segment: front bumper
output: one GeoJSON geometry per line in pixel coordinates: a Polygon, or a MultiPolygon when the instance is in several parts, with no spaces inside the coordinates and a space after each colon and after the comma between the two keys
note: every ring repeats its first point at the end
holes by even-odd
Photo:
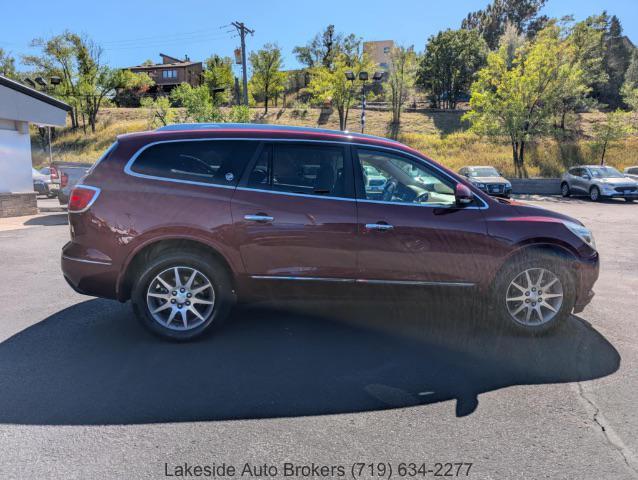
{"type": "Polygon", "coordinates": [[[576,280],[577,279],[575,304],[573,312],[578,313],[582,312],[586,306],[590,303],[594,296],[593,287],[599,276],[599,256],[597,252],[593,257],[579,261],[575,264],[576,280]]]}

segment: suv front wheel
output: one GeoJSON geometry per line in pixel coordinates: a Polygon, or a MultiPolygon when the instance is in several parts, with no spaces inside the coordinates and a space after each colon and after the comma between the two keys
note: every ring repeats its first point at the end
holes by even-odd
{"type": "Polygon", "coordinates": [[[143,271],[133,289],[132,300],[134,311],[144,326],[154,333],[172,340],[183,341],[193,339],[211,328],[220,326],[228,315],[233,299],[231,282],[225,268],[213,258],[196,252],[183,252],[171,251],[163,254],[151,260],[143,271]]]}
{"type": "Polygon", "coordinates": [[[522,256],[509,262],[499,273],[494,286],[494,302],[497,315],[501,321],[518,332],[534,335],[543,334],[553,329],[569,316],[574,306],[575,298],[572,278],[562,258],[550,256],[540,253],[522,256]]]}

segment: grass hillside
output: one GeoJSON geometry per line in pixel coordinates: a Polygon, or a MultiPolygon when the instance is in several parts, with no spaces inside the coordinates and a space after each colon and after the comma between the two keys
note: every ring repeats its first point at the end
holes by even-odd
{"type": "MultiPolygon", "coordinates": [[[[507,142],[493,142],[470,133],[461,118],[463,112],[453,111],[403,112],[401,129],[393,131],[389,123],[390,112],[370,110],[366,111],[366,133],[382,136],[392,136],[457,171],[463,165],[493,165],[508,175],[513,175],[511,147],[507,142]]],[[[148,112],[141,108],[112,108],[103,110],[99,116],[96,132],[64,129],[57,132],[53,145],[53,159],[65,161],[94,162],[119,134],[145,130],[149,129],[148,112]]],[[[577,120],[579,141],[559,142],[550,138],[537,139],[535,143],[529,146],[526,163],[530,176],[556,177],[568,167],[576,164],[597,163],[589,136],[593,124],[600,119],[600,113],[580,114],[577,120]]],[[[339,126],[337,113],[323,114],[320,109],[303,110],[292,108],[282,109],[274,108],[264,117],[262,109],[253,109],[253,121],[260,123],[282,124],[328,128],[337,130],[339,126]]],[[[638,165],[638,137],[631,137],[612,147],[607,151],[607,163],[621,168],[631,165],[638,165]]],[[[35,129],[32,138],[33,161],[36,168],[48,161],[47,152],[43,149],[35,129]]],[[[351,110],[348,124],[349,130],[358,131],[360,110],[351,110]]]]}

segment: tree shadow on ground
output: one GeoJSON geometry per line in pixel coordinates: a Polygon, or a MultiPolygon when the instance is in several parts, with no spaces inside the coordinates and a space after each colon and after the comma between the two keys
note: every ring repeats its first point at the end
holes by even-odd
{"type": "Polygon", "coordinates": [[[169,343],[147,333],[135,321],[129,306],[106,300],[93,299],[61,310],[0,344],[0,423],[60,425],[97,424],[129,424],[289,417],[357,412],[414,406],[455,399],[457,416],[470,415],[478,405],[478,394],[510,386],[589,380],[611,374],[619,368],[620,356],[614,347],[585,321],[573,316],[552,336],[540,338],[519,337],[485,322],[483,317],[453,301],[446,306],[430,300],[408,301],[389,294],[382,302],[310,300],[236,308],[227,326],[216,334],[188,344],[169,343]]]}
{"type": "Polygon", "coordinates": [[[461,118],[466,111],[460,110],[451,110],[447,111],[443,110],[432,111],[424,110],[423,114],[430,119],[439,133],[444,135],[467,130],[470,123],[464,122],[461,118]]]}

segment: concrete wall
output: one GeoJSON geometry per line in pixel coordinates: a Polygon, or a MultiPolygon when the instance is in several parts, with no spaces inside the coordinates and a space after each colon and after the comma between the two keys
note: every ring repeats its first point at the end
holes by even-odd
{"type": "Polygon", "coordinates": [[[15,193],[33,192],[31,148],[28,126],[27,122],[16,122],[0,119],[0,193],[17,192],[15,193]]]}
{"type": "Polygon", "coordinates": [[[517,194],[527,194],[550,195],[560,195],[560,178],[540,179],[534,178],[532,179],[508,179],[512,185],[512,193],[517,194]]]}
{"type": "Polygon", "coordinates": [[[29,215],[33,215],[38,213],[36,195],[35,191],[28,193],[0,193],[0,218],[5,217],[9,217],[29,215]]]}

